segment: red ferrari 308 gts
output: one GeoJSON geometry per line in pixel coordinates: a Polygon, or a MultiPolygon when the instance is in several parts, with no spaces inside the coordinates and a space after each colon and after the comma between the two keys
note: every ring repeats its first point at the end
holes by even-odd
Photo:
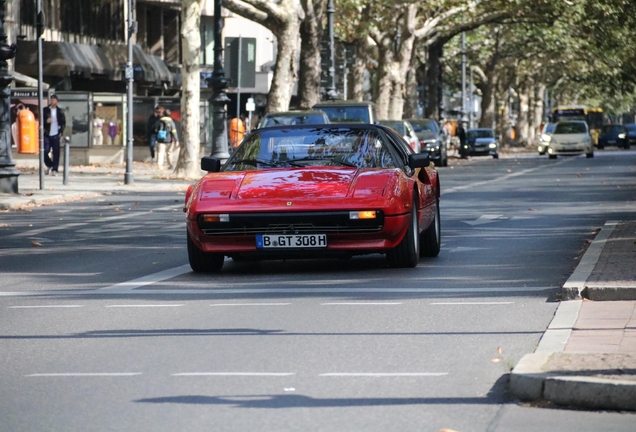
{"type": "Polygon", "coordinates": [[[209,173],[187,190],[184,209],[187,225],[187,248],[190,265],[195,272],[219,272],[226,256],[236,259],[271,259],[350,256],[373,253],[384,253],[393,267],[416,267],[420,256],[437,256],[440,249],[439,181],[437,171],[430,166],[428,154],[414,154],[405,141],[388,127],[368,124],[332,124],[271,127],[257,130],[247,137],[222,167],[219,159],[204,157],[201,162],[201,168],[209,173]]]}

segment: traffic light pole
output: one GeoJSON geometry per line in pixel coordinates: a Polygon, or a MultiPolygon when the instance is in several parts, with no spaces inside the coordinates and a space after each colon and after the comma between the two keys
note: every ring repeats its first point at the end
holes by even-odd
{"type": "Polygon", "coordinates": [[[0,0],[0,192],[5,193],[18,193],[18,178],[20,171],[15,168],[15,164],[12,157],[10,137],[12,136],[10,122],[10,91],[9,86],[13,79],[9,72],[7,61],[15,56],[15,45],[7,45],[7,36],[4,30],[4,20],[5,16],[6,0],[0,0]]]}
{"type": "Polygon", "coordinates": [[[335,9],[333,0],[329,0],[326,12],[327,12],[328,19],[329,49],[330,60],[329,67],[329,87],[327,90],[327,98],[330,100],[335,100],[339,98],[339,95],[336,89],[335,76],[336,67],[335,60],[335,52],[334,29],[334,17],[335,9]]]}

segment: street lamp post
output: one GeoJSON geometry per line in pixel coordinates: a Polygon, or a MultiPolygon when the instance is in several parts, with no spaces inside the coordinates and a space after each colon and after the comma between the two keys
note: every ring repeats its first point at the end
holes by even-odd
{"type": "Polygon", "coordinates": [[[134,81],[133,58],[133,36],[137,31],[137,25],[133,15],[135,4],[135,0],[127,0],[127,39],[128,57],[126,66],[127,92],[127,125],[126,168],[124,184],[134,184],[134,178],[132,170],[133,164],[133,146],[134,142],[133,129],[133,93],[134,81]]]}
{"type": "Polygon", "coordinates": [[[225,76],[225,72],[223,68],[223,51],[222,34],[224,22],[222,15],[222,0],[214,0],[214,70],[211,78],[208,79],[208,85],[214,90],[209,101],[213,111],[212,153],[210,155],[223,161],[229,159],[228,147],[227,124],[227,113],[225,106],[230,100],[227,94],[226,90],[231,80],[225,76]]]}
{"type": "Polygon", "coordinates": [[[461,101],[461,122],[462,126],[466,127],[467,120],[466,117],[466,67],[467,63],[466,56],[466,39],[465,32],[462,32],[461,39],[462,63],[462,78],[461,101]]]}
{"type": "Polygon", "coordinates": [[[334,18],[335,8],[333,0],[329,0],[326,12],[328,17],[328,25],[329,43],[330,41],[329,50],[330,59],[329,68],[329,87],[327,90],[327,98],[330,100],[336,100],[339,96],[336,86],[335,79],[336,81],[335,73],[336,69],[335,58],[334,24],[334,18]]]}
{"type": "Polygon", "coordinates": [[[11,135],[10,124],[10,91],[9,86],[13,79],[9,72],[7,61],[15,56],[16,46],[12,44],[11,46],[7,45],[7,36],[4,30],[4,24],[6,0],[0,0],[0,192],[5,193],[18,193],[18,178],[20,171],[15,168],[15,164],[12,157],[10,139],[11,135]]]}

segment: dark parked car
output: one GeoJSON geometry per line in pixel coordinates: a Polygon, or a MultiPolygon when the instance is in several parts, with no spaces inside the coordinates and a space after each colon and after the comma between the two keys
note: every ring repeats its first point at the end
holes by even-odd
{"type": "Polygon", "coordinates": [[[371,102],[341,101],[331,101],[317,104],[312,107],[315,110],[320,110],[326,113],[331,123],[355,123],[374,124],[377,122],[377,118],[375,110],[375,105],[371,102]]]}
{"type": "Polygon", "coordinates": [[[612,124],[608,125],[604,125],[602,128],[598,138],[598,143],[597,148],[602,149],[607,146],[614,146],[626,148],[629,148],[629,142],[627,136],[628,131],[625,125],[619,124],[612,124]]]}
{"type": "Polygon", "coordinates": [[[469,147],[469,156],[486,156],[491,155],[493,158],[498,159],[499,145],[494,133],[493,129],[485,128],[480,128],[476,129],[469,129],[466,133],[466,142],[469,147]]]}
{"type": "Polygon", "coordinates": [[[430,119],[413,119],[409,121],[413,128],[420,142],[421,152],[428,152],[430,158],[434,161],[437,166],[447,166],[448,162],[446,142],[444,132],[434,120],[430,119]]]}
{"type": "Polygon", "coordinates": [[[286,111],[288,112],[267,113],[260,124],[259,128],[266,127],[284,125],[322,124],[326,124],[330,123],[329,119],[324,111],[286,111]]]}
{"type": "Polygon", "coordinates": [[[632,145],[632,144],[636,145],[636,124],[626,124],[625,126],[627,130],[628,145],[632,145]]]}

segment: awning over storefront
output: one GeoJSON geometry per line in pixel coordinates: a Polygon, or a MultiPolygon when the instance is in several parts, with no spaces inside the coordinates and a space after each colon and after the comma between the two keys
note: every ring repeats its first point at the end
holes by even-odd
{"type": "MultiPolygon", "coordinates": [[[[128,59],[128,50],[126,45],[86,45],[64,42],[43,42],[43,72],[44,76],[64,78],[68,77],[99,78],[120,81],[125,79],[124,69],[128,59]]],[[[159,85],[165,83],[172,84],[172,75],[164,61],[159,57],[146,54],[140,46],[134,45],[133,50],[133,65],[135,81],[151,85],[159,85]]],[[[32,41],[20,41],[15,60],[15,71],[30,76],[37,76],[37,43],[32,41]]]]}
{"type": "MultiPolygon", "coordinates": [[[[15,71],[13,71],[10,73],[13,77],[15,83],[20,84],[16,87],[28,87],[37,88],[38,84],[38,80],[29,76],[23,74],[15,71]]],[[[48,89],[49,85],[46,83],[42,83],[44,89],[48,89]]]]}

